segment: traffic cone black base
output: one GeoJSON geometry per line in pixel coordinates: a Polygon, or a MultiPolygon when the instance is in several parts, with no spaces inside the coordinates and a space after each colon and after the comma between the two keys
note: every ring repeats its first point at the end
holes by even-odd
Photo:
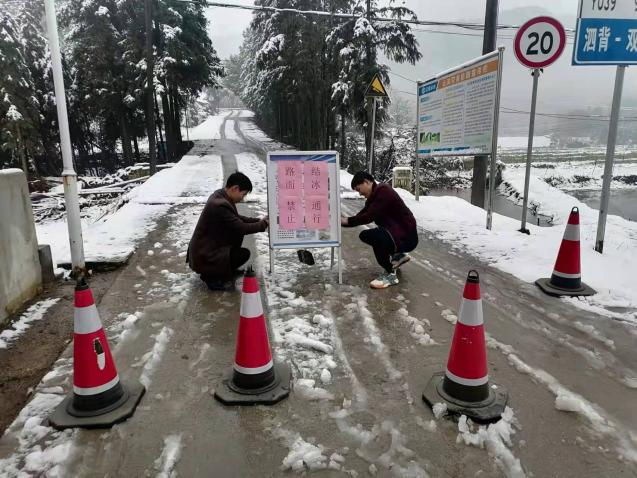
{"type": "Polygon", "coordinates": [[[231,368],[230,372],[215,391],[214,395],[217,400],[226,405],[270,405],[278,403],[289,395],[291,386],[291,369],[287,363],[277,362],[273,363],[274,376],[271,382],[259,388],[244,388],[237,385],[236,380],[234,380],[235,370],[231,368]]]}
{"type": "Polygon", "coordinates": [[[535,284],[544,292],[549,295],[557,297],[564,296],[588,296],[596,294],[596,291],[589,286],[582,282],[580,288],[574,289],[565,289],[557,287],[551,283],[551,278],[542,278],[535,281],[535,284]]]}
{"type": "Polygon", "coordinates": [[[131,417],[145,392],[145,387],[138,382],[128,386],[122,384],[123,394],[118,400],[102,408],[91,410],[86,410],[78,409],[74,402],[75,395],[72,393],[68,396],[58,405],[49,418],[49,424],[54,428],[60,430],[70,428],[109,428],[116,424],[124,421],[131,417]]]}
{"type": "Polygon", "coordinates": [[[483,400],[475,402],[466,402],[455,398],[446,393],[443,386],[445,376],[445,372],[439,372],[433,374],[426,387],[423,393],[423,399],[432,409],[435,403],[443,402],[446,403],[448,412],[453,415],[464,415],[479,423],[488,423],[498,421],[503,413],[508,400],[508,391],[499,385],[495,388],[488,386],[488,396],[483,400]]]}

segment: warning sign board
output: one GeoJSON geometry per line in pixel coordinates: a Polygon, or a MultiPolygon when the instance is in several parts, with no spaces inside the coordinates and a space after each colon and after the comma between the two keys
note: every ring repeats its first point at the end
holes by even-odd
{"type": "Polygon", "coordinates": [[[365,94],[366,97],[388,97],[387,92],[378,74],[376,74],[369,85],[365,94]]]}

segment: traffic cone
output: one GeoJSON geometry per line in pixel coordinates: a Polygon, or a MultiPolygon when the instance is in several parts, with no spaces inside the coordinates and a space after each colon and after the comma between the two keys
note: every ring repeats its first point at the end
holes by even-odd
{"type": "Polygon", "coordinates": [[[235,361],[230,374],[215,391],[215,398],[227,405],[275,404],[289,395],[291,372],[288,364],[275,362],[272,357],[260,295],[258,282],[252,268],[248,268],[244,276],[243,283],[239,323],[236,346],[235,361]]]}
{"type": "Polygon", "coordinates": [[[120,381],[91,291],[83,277],[77,283],[75,291],[73,362],[74,366],[73,385],[73,393],[68,396],[58,405],[49,418],[50,423],[55,429],[76,428],[106,428],[123,421],[132,416],[145,391],[143,385],[136,383],[127,387],[120,381]]]}
{"type": "Polygon", "coordinates": [[[547,294],[554,296],[586,296],[595,294],[597,292],[582,282],[581,277],[580,248],[579,217],[579,211],[577,207],[573,207],[569,217],[551,278],[542,278],[535,281],[536,285],[547,294]]]}
{"type": "Polygon", "coordinates": [[[487,367],[482,304],[480,296],[479,273],[472,269],[468,274],[465,286],[458,320],[456,324],[448,360],[446,371],[433,374],[427,385],[423,394],[424,401],[431,407],[441,401],[446,403],[448,411],[455,414],[462,414],[479,422],[487,422],[496,421],[501,417],[508,399],[508,392],[501,386],[490,387],[487,367]]]}

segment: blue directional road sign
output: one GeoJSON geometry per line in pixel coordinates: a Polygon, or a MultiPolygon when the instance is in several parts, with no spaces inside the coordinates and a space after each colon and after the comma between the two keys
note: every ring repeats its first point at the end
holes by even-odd
{"type": "Polygon", "coordinates": [[[637,2],[633,0],[581,0],[573,53],[573,65],[624,65],[637,64],[637,2]]]}

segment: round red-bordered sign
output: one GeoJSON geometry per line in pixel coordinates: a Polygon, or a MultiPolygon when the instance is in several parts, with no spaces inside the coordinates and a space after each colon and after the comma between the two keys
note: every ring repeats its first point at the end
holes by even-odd
{"type": "Polygon", "coordinates": [[[566,44],[566,33],[561,23],[557,20],[551,17],[545,16],[540,16],[532,19],[523,24],[518,30],[515,37],[514,44],[515,55],[520,63],[530,68],[543,68],[553,63],[562,53],[566,44]]]}

